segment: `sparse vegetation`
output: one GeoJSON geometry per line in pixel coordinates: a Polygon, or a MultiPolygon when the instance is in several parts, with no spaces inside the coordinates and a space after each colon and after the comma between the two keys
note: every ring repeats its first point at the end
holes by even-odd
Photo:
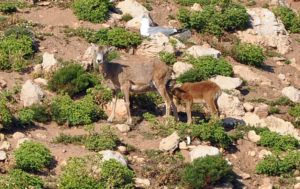
{"type": "Polygon", "coordinates": [[[268,9],[269,8],[269,4],[267,3],[266,3],[262,5],[262,8],[264,8],[268,9]]]}
{"type": "Polygon", "coordinates": [[[128,14],[124,14],[122,17],[123,20],[127,22],[132,19],[134,18],[129,14],[127,13],[128,14]]]}
{"type": "Polygon", "coordinates": [[[5,98],[0,94],[0,131],[3,127],[4,129],[8,129],[10,128],[13,121],[13,115],[9,109],[6,104],[7,103],[7,99],[5,98]]]}
{"type": "Polygon", "coordinates": [[[281,57],[284,55],[281,55],[281,54],[274,51],[268,50],[266,52],[266,56],[271,57],[281,57]]]}
{"type": "Polygon", "coordinates": [[[143,3],[142,6],[143,6],[149,11],[153,10],[152,6],[148,3],[143,3]]]}
{"type": "Polygon", "coordinates": [[[24,126],[24,125],[28,125],[33,123],[34,113],[34,111],[30,109],[26,109],[22,108],[18,110],[18,114],[20,123],[24,126]]]}
{"type": "Polygon", "coordinates": [[[177,61],[175,56],[174,53],[170,53],[165,51],[161,51],[159,54],[159,56],[160,60],[164,62],[168,65],[172,65],[177,61]]]}
{"type": "Polygon", "coordinates": [[[21,146],[19,149],[14,151],[14,155],[16,159],[17,167],[23,170],[39,171],[44,167],[49,165],[52,158],[52,156],[50,150],[41,143],[38,143],[25,141],[24,143],[19,146],[21,146]]]}
{"type": "Polygon", "coordinates": [[[146,109],[150,111],[155,111],[158,104],[160,104],[164,102],[161,96],[160,95],[153,92],[147,92],[149,93],[137,94],[131,94],[130,97],[131,107],[136,108],[136,107],[146,109]]]}
{"type": "Polygon", "coordinates": [[[271,106],[270,109],[270,113],[272,114],[276,114],[280,112],[280,109],[276,107],[271,106]]]}

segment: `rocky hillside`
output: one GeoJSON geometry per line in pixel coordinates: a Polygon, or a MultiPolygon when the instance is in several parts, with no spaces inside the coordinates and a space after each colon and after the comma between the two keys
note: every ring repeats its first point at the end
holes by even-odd
{"type": "Polygon", "coordinates": [[[127,0],[121,1],[102,0],[0,1],[0,188],[198,188],[300,188],[300,55],[300,18],[297,12],[300,8],[300,2],[293,0],[234,1],[216,0],[127,0]],[[131,110],[134,124],[126,126],[127,113],[122,93],[118,94],[115,120],[108,124],[106,120],[111,113],[113,93],[99,72],[98,66],[93,64],[94,50],[90,43],[117,47],[107,55],[108,61],[118,58],[125,60],[139,57],[145,62],[157,57],[173,69],[172,77],[178,84],[208,80],[220,85],[222,93],[217,102],[221,119],[213,119],[205,105],[192,105],[193,123],[188,126],[184,103],[178,102],[179,121],[175,121],[174,117],[163,117],[165,105],[160,95],[151,92],[144,94],[130,94],[131,110]],[[179,30],[176,34],[169,36],[159,33],[144,37],[140,35],[141,18],[149,18],[152,28],[157,26],[179,30]]]}

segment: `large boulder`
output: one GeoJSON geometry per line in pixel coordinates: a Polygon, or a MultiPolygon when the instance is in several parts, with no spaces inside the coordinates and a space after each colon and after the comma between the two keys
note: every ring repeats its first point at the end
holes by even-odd
{"type": "Polygon", "coordinates": [[[23,102],[24,107],[26,107],[31,106],[31,105],[40,103],[41,100],[45,95],[44,91],[36,84],[31,80],[27,80],[25,84],[22,87],[22,88],[21,92],[20,97],[23,102]]]}
{"type": "Polygon", "coordinates": [[[159,149],[160,150],[165,152],[169,151],[173,152],[177,147],[178,149],[178,143],[179,145],[180,138],[177,133],[176,130],[173,134],[161,140],[163,141],[160,142],[159,149]]]}
{"type": "Polygon", "coordinates": [[[109,150],[104,150],[106,151],[101,151],[97,153],[104,155],[103,156],[102,161],[106,161],[110,159],[114,159],[122,164],[122,165],[127,166],[127,161],[125,157],[118,152],[109,150]]]}
{"type": "Polygon", "coordinates": [[[244,79],[248,82],[253,82],[260,83],[262,85],[271,85],[271,80],[264,76],[259,75],[253,71],[249,68],[245,66],[234,66],[233,68],[234,74],[239,76],[240,77],[244,79]]]}
{"type": "Polygon", "coordinates": [[[217,155],[221,152],[220,151],[219,149],[215,147],[199,145],[190,152],[191,160],[192,162],[195,158],[196,159],[200,157],[205,157],[207,155],[217,155]]]}
{"type": "Polygon", "coordinates": [[[214,58],[219,59],[221,56],[221,52],[215,49],[205,46],[202,46],[197,45],[190,47],[187,51],[188,54],[192,55],[197,58],[197,57],[201,56],[212,55],[214,58]]]}
{"type": "Polygon", "coordinates": [[[150,12],[147,9],[136,1],[134,0],[124,0],[126,1],[122,1],[115,7],[118,9],[124,14],[129,14],[133,17],[137,17],[144,14],[148,14],[150,12]]]}
{"type": "MultiPolygon", "coordinates": [[[[117,102],[115,112],[115,118],[119,119],[125,117],[123,116],[127,116],[127,110],[125,104],[124,99],[118,99],[117,102]]],[[[113,106],[112,102],[110,102],[103,108],[104,110],[107,114],[108,115],[110,115],[112,111],[112,106],[113,106]]]]}
{"type": "Polygon", "coordinates": [[[81,64],[85,70],[87,70],[93,67],[93,66],[94,50],[92,46],[90,46],[85,52],[82,58],[81,59],[81,64]]]}
{"type": "Polygon", "coordinates": [[[261,45],[267,47],[276,48],[278,52],[282,54],[286,54],[290,49],[291,39],[286,30],[282,21],[277,18],[274,13],[267,9],[257,8],[250,8],[246,10],[250,17],[249,29],[243,31],[237,31],[238,36],[243,42],[247,42],[252,44],[261,45]]]}
{"type": "Polygon", "coordinates": [[[259,104],[256,108],[255,106],[254,113],[260,117],[261,118],[266,118],[268,116],[269,112],[269,105],[261,103],[262,104],[259,104]]]}
{"type": "Polygon", "coordinates": [[[209,81],[212,81],[216,83],[216,84],[220,86],[221,89],[230,90],[236,89],[237,88],[241,86],[243,82],[240,78],[235,78],[223,76],[218,75],[217,77],[209,79],[211,80],[209,81]]]}
{"type": "Polygon", "coordinates": [[[175,78],[179,77],[182,74],[193,68],[193,65],[188,63],[180,62],[176,62],[175,64],[174,62],[173,69],[173,70],[175,74],[175,78]]]}
{"type": "Polygon", "coordinates": [[[54,57],[54,54],[51,54],[47,52],[45,52],[43,56],[42,68],[46,71],[44,72],[51,72],[55,70],[55,67],[57,63],[57,61],[54,57]]]}
{"type": "Polygon", "coordinates": [[[237,97],[230,95],[227,94],[223,92],[221,96],[218,98],[217,102],[219,109],[221,115],[225,115],[227,117],[234,116],[232,117],[239,116],[244,116],[245,112],[244,109],[243,104],[237,97]]]}
{"type": "Polygon", "coordinates": [[[165,35],[162,33],[160,32],[154,35],[150,35],[150,39],[152,40],[144,40],[138,47],[135,54],[149,57],[157,57],[159,52],[164,51],[171,53],[174,53],[174,49],[173,47],[169,42],[169,38],[165,35]]]}
{"type": "Polygon", "coordinates": [[[300,90],[297,89],[292,86],[288,87],[286,87],[282,90],[282,94],[287,97],[292,101],[296,103],[300,103],[300,90]]]}
{"type": "Polygon", "coordinates": [[[264,124],[263,120],[261,120],[257,114],[249,112],[245,113],[245,114],[242,119],[245,123],[245,125],[250,125],[256,127],[260,127],[261,125],[261,127],[265,126],[265,122],[264,124]]]}

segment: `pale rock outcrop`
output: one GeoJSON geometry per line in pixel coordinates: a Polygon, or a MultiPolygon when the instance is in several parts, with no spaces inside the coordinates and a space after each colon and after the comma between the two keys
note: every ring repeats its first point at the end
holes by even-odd
{"type": "Polygon", "coordinates": [[[163,141],[160,142],[159,149],[160,150],[166,152],[170,151],[173,152],[178,146],[180,139],[180,138],[177,133],[176,130],[173,134],[161,140],[163,141]]]}
{"type": "Polygon", "coordinates": [[[10,142],[6,141],[4,141],[0,147],[0,150],[4,150],[7,151],[11,149],[11,145],[10,142]]]}
{"type": "Polygon", "coordinates": [[[250,17],[250,25],[248,29],[244,31],[238,31],[237,34],[240,39],[244,42],[247,42],[253,44],[260,45],[273,48],[276,48],[279,53],[285,54],[291,50],[290,43],[291,45],[291,39],[283,24],[281,20],[276,17],[273,12],[267,9],[257,8],[248,8],[247,11],[250,17]]]}
{"type": "Polygon", "coordinates": [[[291,61],[291,64],[288,64],[293,67],[300,72],[300,65],[296,63],[296,62],[295,58],[293,58],[289,61],[291,61]]]}
{"type": "Polygon", "coordinates": [[[49,83],[48,82],[46,79],[40,78],[36,78],[38,79],[34,79],[34,82],[38,84],[39,85],[45,86],[49,83]]]}
{"type": "MultiPolygon", "coordinates": [[[[115,112],[115,118],[119,119],[125,117],[123,116],[127,116],[127,108],[126,110],[124,99],[118,99],[117,102],[115,112]]],[[[105,112],[106,112],[109,116],[112,110],[112,106],[113,106],[112,102],[110,102],[103,108],[105,112]]]]}
{"type": "Polygon", "coordinates": [[[34,73],[42,74],[43,73],[43,69],[42,64],[38,64],[34,66],[34,73]]]}
{"type": "Polygon", "coordinates": [[[261,83],[261,84],[265,83],[269,85],[272,85],[271,80],[264,76],[259,75],[253,71],[249,68],[245,66],[234,66],[233,68],[234,74],[235,74],[241,77],[247,81],[248,82],[254,82],[261,83]]]}
{"type": "Polygon", "coordinates": [[[92,46],[90,46],[85,52],[81,59],[81,64],[85,70],[88,70],[92,68],[93,66],[94,50],[92,46]]]}
{"type": "Polygon", "coordinates": [[[252,112],[254,110],[254,106],[251,104],[247,102],[243,104],[244,107],[247,112],[252,112]]]}
{"type": "Polygon", "coordinates": [[[2,151],[0,151],[0,161],[2,161],[6,159],[6,152],[2,151]]]}
{"type": "Polygon", "coordinates": [[[226,116],[226,117],[235,116],[244,116],[245,114],[244,108],[242,102],[240,102],[238,98],[234,96],[230,95],[227,94],[223,92],[221,96],[218,98],[217,102],[219,109],[220,114],[222,115],[222,114],[226,116]]]}
{"type": "Polygon", "coordinates": [[[194,4],[191,8],[192,11],[203,11],[203,9],[199,3],[194,3],[194,4]]]}
{"type": "Polygon", "coordinates": [[[269,150],[262,149],[259,153],[258,157],[261,159],[262,159],[266,156],[268,155],[272,155],[272,152],[268,151],[269,150]]]}
{"type": "Polygon", "coordinates": [[[133,179],[135,182],[135,187],[142,188],[146,188],[150,186],[150,181],[148,179],[134,178],[133,179]]]}
{"type": "Polygon", "coordinates": [[[13,138],[17,140],[20,139],[24,138],[27,136],[23,133],[19,132],[15,132],[12,136],[13,138]]]}
{"type": "Polygon", "coordinates": [[[27,80],[25,84],[22,87],[21,91],[20,98],[23,102],[24,107],[26,107],[30,106],[34,104],[38,104],[45,95],[44,91],[41,88],[41,87],[36,84],[31,80],[27,80]]]}
{"type": "Polygon", "coordinates": [[[97,153],[104,155],[103,156],[102,160],[103,162],[108,160],[110,159],[114,159],[122,164],[122,165],[127,166],[127,161],[124,156],[119,153],[119,152],[108,150],[103,150],[105,151],[101,151],[97,153]]]}
{"type": "Polygon", "coordinates": [[[107,18],[108,22],[111,20],[118,21],[122,20],[122,15],[114,13],[110,11],[108,13],[108,20],[107,18]]]}
{"type": "Polygon", "coordinates": [[[201,56],[212,55],[214,58],[219,59],[221,56],[221,52],[215,49],[211,48],[208,47],[203,45],[203,46],[196,45],[191,47],[190,47],[187,51],[188,54],[192,55],[197,58],[197,57],[201,56]]]}
{"type": "Polygon", "coordinates": [[[248,135],[247,135],[250,140],[250,141],[255,142],[259,141],[261,137],[259,135],[258,136],[254,130],[252,130],[248,132],[248,135]]]}
{"type": "Polygon", "coordinates": [[[21,143],[22,144],[26,141],[31,142],[29,141],[33,141],[29,138],[21,138],[23,139],[19,139],[17,143],[16,149],[19,149],[21,147],[21,143]]]}
{"type": "Polygon", "coordinates": [[[245,123],[245,125],[250,125],[256,127],[261,127],[265,126],[265,122],[264,124],[263,120],[260,119],[259,116],[254,113],[248,112],[244,114],[246,115],[242,117],[242,118],[245,123]]]}
{"type": "Polygon", "coordinates": [[[182,150],[187,150],[188,148],[186,142],[182,141],[184,142],[180,142],[179,145],[179,149],[182,150]]]}
{"type": "Polygon", "coordinates": [[[188,63],[180,62],[176,62],[175,64],[174,62],[173,69],[173,70],[175,74],[175,78],[179,77],[182,74],[193,68],[193,65],[188,63]]]}
{"type": "Polygon", "coordinates": [[[215,147],[199,145],[190,152],[191,160],[192,161],[197,158],[201,157],[205,157],[207,155],[217,155],[221,152],[220,151],[219,149],[215,147]]]}
{"type": "Polygon", "coordinates": [[[174,53],[174,49],[172,45],[169,42],[169,38],[165,35],[163,33],[159,32],[159,33],[152,35],[150,35],[150,41],[146,40],[143,41],[138,47],[135,54],[149,57],[157,57],[159,52],[164,51],[171,53],[174,53]]]}
{"type": "Polygon", "coordinates": [[[287,0],[271,0],[270,4],[269,2],[270,7],[274,7],[278,8],[282,6],[284,6],[290,8],[290,7],[286,1],[287,0]]]}
{"type": "Polygon", "coordinates": [[[300,90],[297,89],[292,86],[288,87],[286,87],[282,90],[282,94],[287,97],[292,101],[296,103],[300,103],[300,90]]]}
{"type": "Polygon", "coordinates": [[[254,113],[260,117],[258,118],[266,118],[268,116],[269,112],[269,105],[265,104],[259,104],[256,108],[255,106],[254,113]]]}
{"type": "Polygon", "coordinates": [[[118,9],[124,14],[129,14],[133,17],[137,17],[141,15],[149,13],[149,11],[143,6],[136,1],[134,0],[125,0],[125,1],[118,2],[120,3],[115,7],[118,9]]]}
{"type": "Polygon", "coordinates": [[[235,89],[241,86],[243,82],[240,78],[235,78],[229,77],[218,75],[217,77],[209,79],[210,81],[214,82],[218,85],[219,85],[221,89],[230,90],[235,89]]]}
{"type": "Polygon", "coordinates": [[[54,57],[54,54],[51,54],[47,52],[45,52],[43,56],[43,59],[42,66],[45,71],[46,72],[50,72],[56,70],[54,69],[57,63],[57,61],[54,57]]]}
{"type": "Polygon", "coordinates": [[[176,38],[171,36],[170,39],[171,40],[175,40],[176,42],[176,48],[179,49],[185,49],[186,47],[186,45],[181,42],[176,38]]]}
{"type": "Polygon", "coordinates": [[[129,126],[125,124],[117,124],[115,127],[121,132],[123,133],[131,131],[130,130],[130,126],[129,126]]]}

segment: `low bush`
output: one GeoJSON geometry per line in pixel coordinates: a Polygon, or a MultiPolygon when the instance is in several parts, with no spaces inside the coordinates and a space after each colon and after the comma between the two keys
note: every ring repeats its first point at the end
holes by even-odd
{"type": "Polygon", "coordinates": [[[292,103],[288,97],[281,97],[275,100],[269,101],[268,100],[268,104],[271,106],[274,106],[279,105],[288,106],[292,105],[292,103]]]}
{"type": "Polygon", "coordinates": [[[113,91],[103,87],[102,85],[97,85],[93,88],[91,88],[87,89],[87,95],[91,95],[93,98],[95,103],[99,105],[104,105],[108,103],[108,102],[112,100],[113,95],[113,91]]]}
{"type": "Polygon", "coordinates": [[[116,143],[119,142],[119,138],[117,136],[114,132],[114,129],[109,126],[107,126],[100,129],[101,133],[99,134],[91,132],[88,132],[91,134],[87,135],[78,135],[72,136],[69,134],[60,133],[60,135],[52,140],[53,143],[74,144],[77,145],[82,145],[86,146],[87,149],[92,150],[98,151],[112,149],[116,148],[116,143]]]}
{"type": "Polygon", "coordinates": [[[276,114],[280,112],[280,108],[275,107],[271,106],[270,109],[270,113],[272,114],[276,114]]]}
{"type": "Polygon", "coordinates": [[[126,15],[125,13],[122,17],[122,21],[123,20],[127,22],[132,19],[134,18],[128,13],[126,15]]]}
{"type": "Polygon", "coordinates": [[[80,93],[81,92],[85,92],[87,88],[94,87],[98,82],[99,84],[99,79],[97,78],[93,75],[86,72],[81,65],[77,64],[70,64],[72,65],[65,66],[56,71],[51,77],[51,79],[49,80],[47,88],[51,89],[49,90],[65,93],[72,97],[76,94],[80,93]]]}
{"type": "Polygon", "coordinates": [[[9,109],[6,104],[7,104],[7,102],[6,98],[4,98],[0,93],[0,131],[3,127],[4,129],[8,129],[10,128],[13,121],[14,116],[13,115],[9,109]]]}
{"type": "Polygon", "coordinates": [[[269,147],[274,150],[284,150],[284,151],[297,149],[298,145],[299,147],[299,142],[297,139],[290,135],[282,135],[276,132],[265,131],[258,134],[262,137],[261,138],[257,143],[258,145],[265,146],[269,147]]]}
{"type": "Polygon", "coordinates": [[[220,59],[216,59],[212,56],[204,56],[196,58],[190,55],[188,55],[188,62],[194,65],[194,69],[192,69],[180,75],[177,79],[177,81],[181,83],[190,82],[198,82],[203,80],[207,80],[210,77],[214,75],[232,76],[233,72],[233,67],[229,64],[227,60],[225,60],[222,56],[220,59]]]}
{"type": "Polygon", "coordinates": [[[177,61],[175,56],[174,53],[170,53],[165,51],[161,51],[159,54],[159,59],[164,62],[168,65],[172,65],[177,61]]]}
{"type": "Polygon", "coordinates": [[[64,96],[59,96],[53,99],[50,112],[51,112],[52,120],[58,123],[58,124],[62,124],[66,122],[71,126],[76,125],[89,124],[100,119],[105,117],[105,114],[103,110],[99,108],[99,106],[95,103],[94,102],[93,97],[87,94],[84,98],[79,100],[75,102],[67,95],[62,95],[64,96]]]}
{"type": "Polygon", "coordinates": [[[284,24],[286,29],[290,30],[291,33],[299,33],[300,31],[300,17],[291,9],[285,6],[282,6],[276,9],[273,9],[274,14],[280,18],[284,24]]]}
{"type": "Polygon", "coordinates": [[[284,156],[280,156],[282,157],[271,155],[265,156],[263,160],[257,164],[255,169],[257,174],[276,175],[281,175],[292,174],[297,168],[299,171],[300,157],[300,153],[299,151],[293,152],[294,151],[290,151],[284,156]]]}
{"type": "Polygon", "coordinates": [[[138,94],[131,94],[130,97],[131,107],[136,108],[141,108],[146,109],[150,111],[155,111],[157,106],[158,105],[164,102],[161,96],[160,95],[153,92],[146,92],[148,93],[138,94]]]}
{"type": "Polygon", "coordinates": [[[135,173],[127,167],[113,159],[107,161],[101,162],[102,157],[99,153],[94,155],[81,157],[70,157],[67,161],[67,165],[63,169],[64,172],[59,176],[59,185],[61,189],[67,189],[80,188],[84,189],[93,188],[112,188],[121,189],[125,188],[127,189],[134,188],[133,183],[133,177],[135,177],[135,173]],[[99,173],[95,174],[91,171],[90,166],[93,166],[93,171],[101,170],[99,173]]]}
{"type": "Polygon", "coordinates": [[[248,132],[252,130],[253,130],[257,133],[256,134],[260,135],[262,132],[270,132],[269,128],[267,127],[260,127],[248,126],[240,125],[236,125],[235,128],[236,131],[241,131],[248,132]]]}
{"type": "Polygon", "coordinates": [[[295,127],[299,128],[300,126],[300,104],[295,104],[295,105],[294,107],[290,107],[288,113],[296,118],[294,123],[293,123],[295,127]]]}
{"type": "Polygon", "coordinates": [[[76,0],[72,2],[71,7],[73,9],[73,13],[77,16],[78,19],[92,21],[90,22],[97,23],[101,23],[107,19],[108,12],[111,7],[112,9],[113,4],[108,0],[76,0]]]}
{"type": "Polygon", "coordinates": [[[41,177],[31,175],[25,172],[20,169],[13,169],[9,171],[9,173],[8,177],[0,177],[0,188],[17,189],[15,188],[23,189],[27,188],[42,189],[44,188],[44,183],[41,177]]]}
{"type": "Polygon", "coordinates": [[[49,111],[49,107],[46,105],[34,105],[30,107],[29,107],[33,112],[33,120],[40,122],[44,122],[43,123],[47,122],[51,120],[51,116],[48,111],[49,111]]]}
{"type": "Polygon", "coordinates": [[[281,55],[281,54],[274,51],[267,50],[266,52],[266,56],[271,57],[281,57],[284,55],[281,55]]]}
{"type": "Polygon", "coordinates": [[[249,20],[249,17],[244,6],[236,3],[232,3],[231,1],[215,1],[211,4],[203,4],[203,11],[193,11],[191,13],[188,9],[183,7],[179,8],[179,11],[176,16],[179,21],[182,22],[184,27],[192,28],[197,30],[201,34],[208,33],[219,37],[223,35],[224,31],[233,31],[238,30],[245,29],[247,24],[249,20]],[[217,10],[220,9],[222,10],[217,10]]]}
{"type": "Polygon", "coordinates": [[[22,108],[18,110],[18,114],[20,123],[23,125],[28,125],[33,123],[34,113],[34,111],[30,109],[28,109],[22,108]]]}
{"type": "Polygon", "coordinates": [[[10,14],[14,12],[16,12],[17,8],[17,7],[24,8],[27,6],[26,3],[18,2],[8,2],[10,1],[6,2],[0,3],[0,12],[3,12],[5,14],[10,14]]]}
{"type": "Polygon", "coordinates": [[[246,43],[239,43],[241,44],[236,44],[232,49],[232,57],[236,59],[237,61],[242,63],[245,64],[256,67],[261,67],[261,66],[263,62],[266,58],[263,53],[263,49],[260,47],[259,46],[246,43]]]}
{"type": "Polygon", "coordinates": [[[49,165],[52,158],[52,156],[50,150],[41,143],[38,143],[25,141],[24,143],[19,146],[21,146],[19,149],[14,151],[14,155],[16,159],[17,167],[23,170],[39,171],[44,167],[49,165]]]}
{"type": "Polygon", "coordinates": [[[195,159],[192,163],[187,163],[183,172],[183,177],[182,177],[184,185],[189,187],[187,188],[202,188],[215,185],[219,182],[226,181],[231,181],[233,178],[232,166],[228,166],[228,162],[224,159],[219,156],[211,156],[207,155],[207,156],[195,159]]]}
{"type": "Polygon", "coordinates": [[[69,37],[78,36],[83,38],[87,40],[87,42],[92,43],[96,43],[97,41],[96,37],[95,36],[95,30],[94,30],[90,28],[80,27],[75,29],[71,28],[68,26],[64,26],[64,28],[65,28],[63,32],[64,32],[67,37],[69,37]]]}

